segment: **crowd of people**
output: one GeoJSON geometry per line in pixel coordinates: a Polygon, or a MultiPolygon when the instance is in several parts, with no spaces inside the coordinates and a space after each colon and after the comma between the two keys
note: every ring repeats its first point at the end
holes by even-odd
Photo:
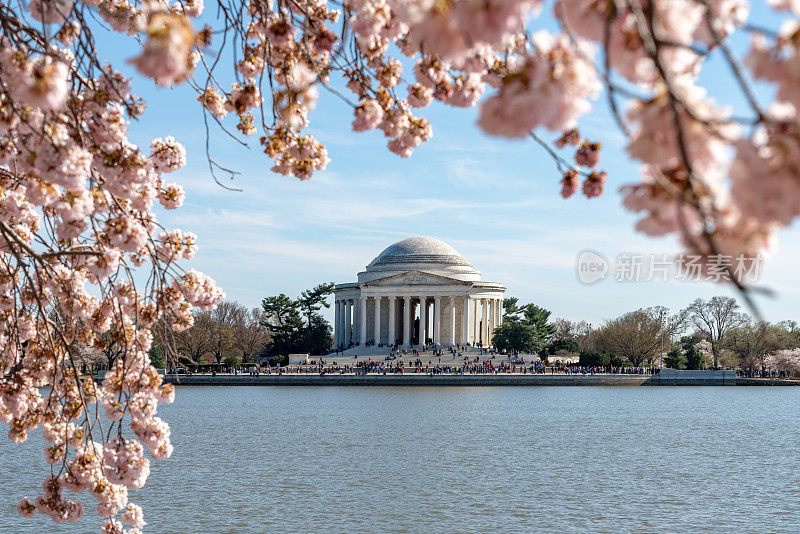
{"type": "Polygon", "coordinates": [[[737,369],[737,377],[750,378],[793,378],[794,376],[784,371],[761,369],[737,369]]]}
{"type": "MultiPolygon", "coordinates": [[[[659,368],[626,366],[581,366],[577,364],[564,364],[560,363],[549,365],[539,359],[525,362],[525,357],[519,355],[498,357],[494,350],[487,349],[476,356],[464,356],[460,351],[465,347],[455,347],[446,349],[458,363],[444,363],[440,360],[444,355],[445,350],[422,348],[418,349],[403,349],[393,353],[383,361],[374,360],[370,357],[360,361],[355,357],[353,364],[343,364],[336,361],[312,360],[308,363],[291,365],[283,367],[268,367],[251,366],[240,369],[233,367],[221,367],[209,372],[213,375],[224,374],[258,376],[280,374],[400,374],[406,373],[417,374],[422,373],[431,375],[450,374],[519,374],[584,375],[609,374],[624,375],[656,375],[660,372],[659,368]],[[411,356],[412,359],[403,360],[404,356],[411,356]],[[423,355],[437,360],[430,359],[423,360],[423,355]],[[490,356],[482,360],[480,356],[490,356]]],[[[750,369],[738,369],[737,376],[745,378],[789,378],[788,374],[782,371],[777,371],[750,369]]],[[[168,369],[167,374],[183,374],[190,375],[204,372],[199,369],[173,368],[168,369]]]]}
{"type": "Polygon", "coordinates": [[[643,375],[652,375],[660,373],[658,368],[639,367],[619,367],[615,366],[601,367],[589,367],[577,365],[547,365],[541,360],[526,362],[521,357],[514,360],[509,358],[501,359],[493,355],[482,360],[481,355],[488,356],[489,352],[474,357],[462,356],[457,347],[449,349],[457,363],[453,362],[440,362],[444,352],[439,349],[430,351],[429,356],[436,359],[423,360],[419,350],[408,351],[412,359],[404,360],[393,355],[382,361],[369,357],[360,361],[356,359],[353,364],[341,364],[336,361],[326,361],[321,359],[310,364],[301,364],[281,368],[281,373],[319,374],[416,374],[422,373],[431,375],[448,374],[554,374],[577,375],[614,374],[643,375]]]}

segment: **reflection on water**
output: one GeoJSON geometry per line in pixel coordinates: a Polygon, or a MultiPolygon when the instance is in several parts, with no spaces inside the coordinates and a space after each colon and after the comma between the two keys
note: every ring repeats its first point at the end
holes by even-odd
{"type": "MultiPolygon", "coordinates": [[[[162,407],[160,415],[171,423],[175,452],[171,460],[155,461],[145,489],[131,492],[132,500],[144,506],[147,532],[184,533],[337,532],[568,532],[741,531],[800,532],[800,438],[798,434],[800,389],[786,388],[352,388],[181,387],[174,405],[162,407]]],[[[17,516],[14,509],[21,496],[35,497],[45,465],[39,444],[22,448],[2,439],[0,453],[0,533],[96,532],[100,521],[91,513],[74,526],[56,527],[43,516],[31,521],[17,516]]],[[[92,497],[83,501],[93,511],[92,497]]]]}

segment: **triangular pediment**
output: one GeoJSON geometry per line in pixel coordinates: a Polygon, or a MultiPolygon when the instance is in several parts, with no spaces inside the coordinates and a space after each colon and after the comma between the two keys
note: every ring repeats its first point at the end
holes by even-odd
{"type": "Polygon", "coordinates": [[[375,280],[363,283],[363,286],[437,286],[454,285],[468,285],[472,283],[424,271],[413,270],[395,274],[375,280]]]}

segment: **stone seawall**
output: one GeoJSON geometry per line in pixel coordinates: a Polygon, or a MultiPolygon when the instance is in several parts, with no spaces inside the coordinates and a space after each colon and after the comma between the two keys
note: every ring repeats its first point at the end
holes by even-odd
{"type": "Polygon", "coordinates": [[[800,380],[769,378],[747,378],[739,377],[737,380],[737,385],[744,386],[800,386],[800,380]]]}
{"type": "Polygon", "coordinates": [[[641,386],[650,377],[641,375],[512,375],[507,374],[489,375],[449,375],[403,374],[381,375],[377,374],[361,375],[345,375],[329,374],[322,376],[315,374],[289,374],[291,375],[229,376],[179,376],[176,382],[173,375],[168,375],[165,381],[178,385],[261,386],[559,386],[582,385],[611,386],[641,386]]]}
{"type": "Polygon", "coordinates": [[[688,372],[666,370],[660,375],[521,375],[517,374],[477,375],[438,375],[430,376],[423,374],[362,375],[314,374],[264,375],[257,376],[241,375],[234,376],[226,375],[211,376],[207,375],[181,376],[168,375],[165,380],[176,385],[189,386],[378,386],[566,386],[723,386],[746,385],[800,385],[800,381],[791,381],[752,379],[737,379],[733,371],[698,371],[688,372]]]}
{"type": "Polygon", "coordinates": [[[737,385],[737,377],[735,371],[720,371],[686,370],[662,369],[659,375],[651,376],[645,385],[664,386],[728,386],[737,385]]]}

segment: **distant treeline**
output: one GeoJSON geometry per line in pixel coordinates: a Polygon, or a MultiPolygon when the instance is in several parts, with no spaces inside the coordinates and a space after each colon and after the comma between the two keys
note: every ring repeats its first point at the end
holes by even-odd
{"type": "Polygon", "coordinates": [[[331,305],[326,301],[333,293],[333,283],[323,283],[303,292],[296,300],[284,294],[263,298],[261,307],[249,309],[235,301],[223,301],[214,311],[198,311],[194,313],[194,326],[182,332],[173,332],[167,327],[154,328],[155,340],[151,357],[154,361],[168,355],[167,360],[173,359],[179,364],[218,364],[234,366],[244,363],[264,362],[283,363],[289,353],[327,354],[332,348],[332,327],[318,311],[331,305]]]}
{"type": "Polygon", "coordinates": [[[732,368],[763,370],[770,356],[780,351],[790,351],[800,347],[800,329],[795,321],[783,321],[776,323],[757,322],[742,310],[734,298],[717,296],[710,299],[697,299],[687,307],[674,314],[664,307],[644,308],[629,312],[594,327],[585,321],[572,321],[565,319],[550,320],[551,312],[534,304],[520,305],[517,298],[504,298],[504,323],[494,331],[494,344],[498,349],[538,354],[544,359],[551,357],[573,359],[577,355],[582,366],[658,365],[662,357],[665,366],[679,369],[732,368]]]}

